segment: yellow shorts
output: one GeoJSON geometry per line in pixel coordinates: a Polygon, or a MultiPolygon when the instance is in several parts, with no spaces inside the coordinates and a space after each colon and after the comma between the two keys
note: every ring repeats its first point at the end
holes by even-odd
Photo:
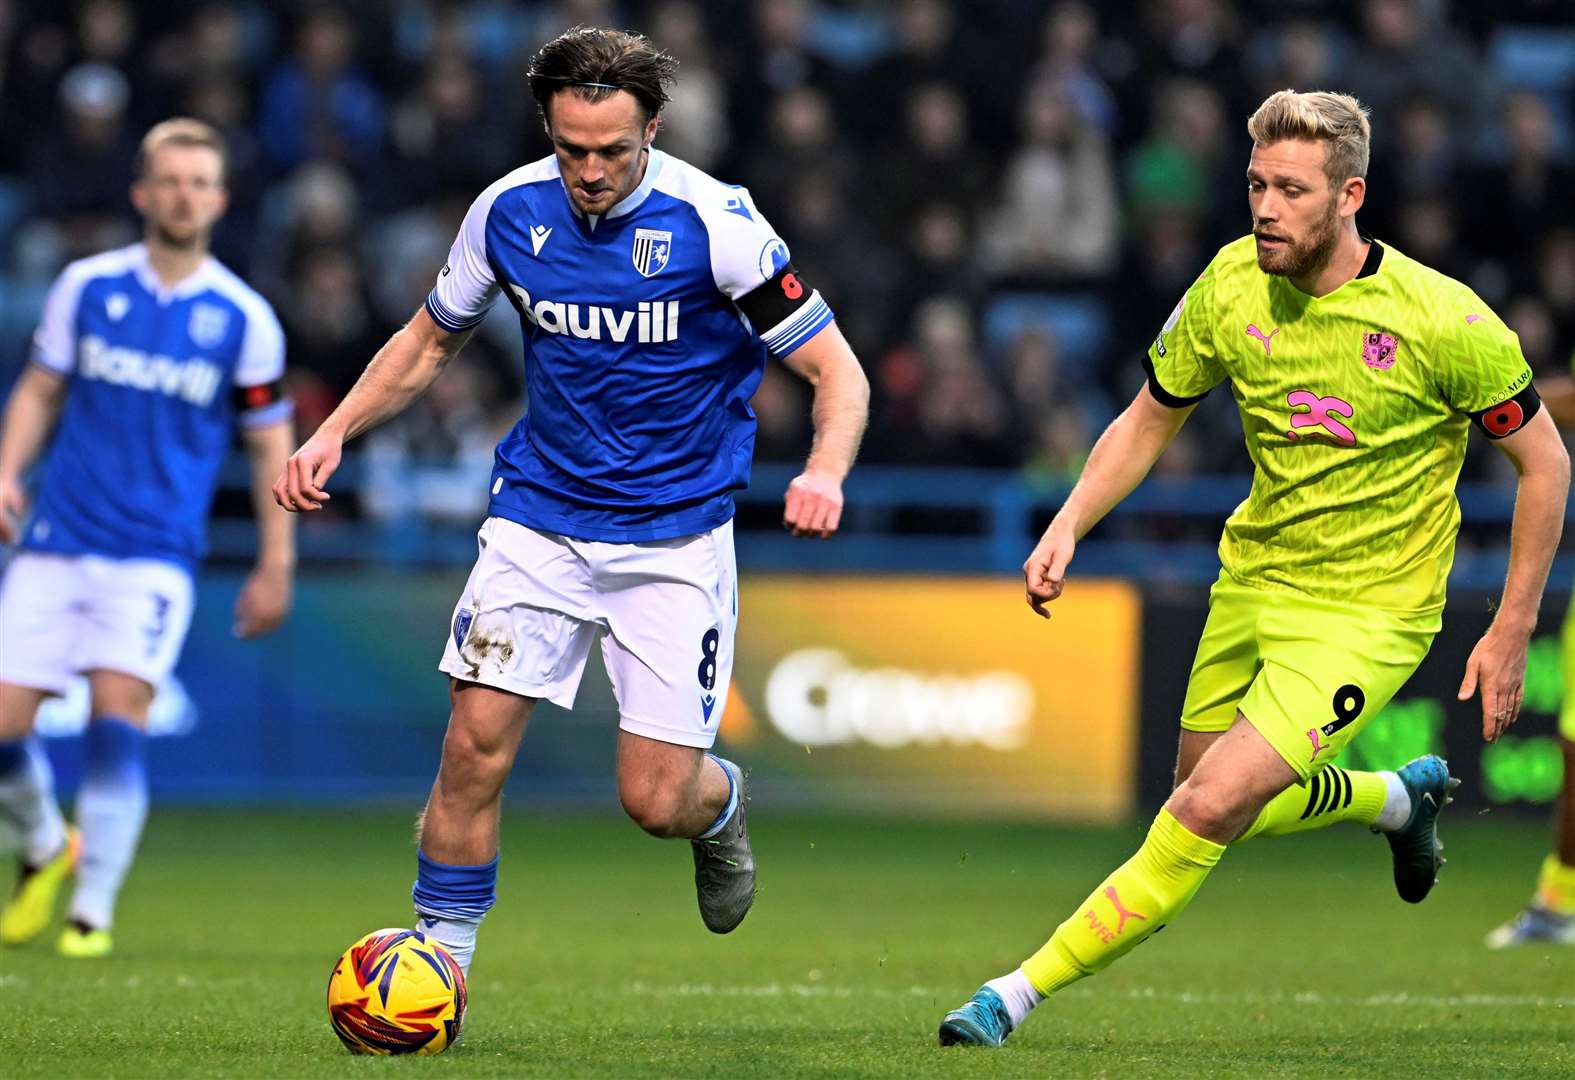
{"type": "Polygon", "coordinates": [[[1210,593],[1210,610],[1191,673],[1180,726],[1187,730],[1218,733],[1231,727],[1238,709],[1305,782],[1327,765],[1404,684],[1427,653],[1440,622],[1438,616],[1404,617],[1382,609],[1332,602],[1242,586],[1222,574],[1210,593]]]}
{"type": "Polygon", "coordinates": [[[1562,632],[1562,701],[1559,726],[1560,735],[1565,739],[1575,743],[1575,597],[1572,597],[1562,632]]]}

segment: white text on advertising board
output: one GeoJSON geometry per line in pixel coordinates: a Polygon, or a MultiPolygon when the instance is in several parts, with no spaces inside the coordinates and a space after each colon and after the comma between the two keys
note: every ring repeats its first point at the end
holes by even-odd
{"type": "Polygon", "coordinates": [[[853,666],[840,651],[824,648],[807,648],[790,653],[773,667],[765,688],[765,703],[771,722],[784,737],[808,746],[834,745],[860,741],[886,748],[945,743],[978,746],[1006,752],[1027,744],[1035,702],[1031,683],[1017,672],[998,670],[972,675],[925,674],[894,667],[862,669],[853,666]]]}

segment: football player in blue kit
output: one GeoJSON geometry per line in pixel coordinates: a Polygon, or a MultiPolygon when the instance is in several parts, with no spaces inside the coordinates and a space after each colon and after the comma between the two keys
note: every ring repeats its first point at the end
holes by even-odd
{"type": "Polygon", "coordinates": [[[516,308],[523,332],[528,411],[497,447],[488,516],[479,533],[479,556],[453,613],[440,670],[451,676],[451,712],[439,771],[422,819],[414,898],[419,928],[445,945],[468,971],[480,921],[495,899],[500,792],[536,700],[571,706],[590,650],[598,637],[619,705],[618,788],[625,812],[649,834],[691,839],[701,915],[712,932],[727,933],[745,917],[755,894],[755,867],[745,820],[745,776],[737,765],[710,753],[728,696],[737,610],[732,492],[747,485],[755,434],[751,399],[770,354],[814,385],[814,436],[806,467],[787,489],[784,523],[796,535],[829,537],[840,524],[843,480],[853,462],[867,417],[868,383],[825,301],[795,270],[787,248],[742,188],[724,184],[652,146],[677,62],[634,33],[579,27],[546,44],[533,59],[528,77],[555,152],[508,174],[476,198],[423,309],[377,353],[347,398],[290,460],[273,492],[287,510],[320,509],[345,442],[401,411],[435,379],[499,295],[516,308]]]}
{"type": "Polygon", "coordinates": [[[19,945],[36,938],[49,924],[60,887],[75,870],[75,891],[57,951],[76,958],[107,955],[115,901],[132,860],[148,805],[143,732],[154,692],[177,662],[193,613],[193,574],[205,551],[205,523],[219,472],[238,422],[249,454],[260,554],[236,604],[235,632],[249,638],[274,630],[290,608],[295,557],[293,519],[275,506],[268,486],[291,452],[291,403],[283,396],[284,336],[268,303],[208,253],[210,230],[226,208],[224,144],[216,130],[198,121],[178,118],[154,126],[140,144],[131,198],[144,223],[144,241],[69,264],[49,290],[28,365],[13,388],[0,434],[0,543],[19,545],[0,585],[0,811],[12,821],[23,841],[16,891],[0,914],[0,944],[19,945]],[[74,828],[68,828],[56,803],[49,763],[30,734],[40,703],[83,673],[89,681],[91,715],[74,828]],[[26,522],[23,477],[59,423],[36,481],[36,506],[26,522]]]}

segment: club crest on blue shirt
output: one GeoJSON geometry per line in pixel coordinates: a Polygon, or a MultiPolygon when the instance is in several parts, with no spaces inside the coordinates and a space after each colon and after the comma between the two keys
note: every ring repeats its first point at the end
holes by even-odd
{"type": "Polygon", "coordinates": [[[229,313],[223,308],[211,304],[199,302],[193,305],[188,326],[188,333],[193,343],[200,348],[215,348],[224,341],[229,324],[229,313]]]}
{"type": "Polygon", "coordinates": [[[124,293],[117,292],[109,295],[106,300],[106,313],[111,321],[118,322],[128,312],[131,302],[129,297],[124,293]]]}
{"type": "Polygon", "coordinates": [[[640,228],[635,231],[632,252],[633,265],[642,276],[649,278],[664,269],[669,260],[673,234],[669,231],[640,228]]]}

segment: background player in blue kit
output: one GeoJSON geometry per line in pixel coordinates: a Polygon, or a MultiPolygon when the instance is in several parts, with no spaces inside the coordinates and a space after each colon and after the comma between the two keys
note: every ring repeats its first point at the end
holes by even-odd
{"type": "Polygon", "coordinates": [[[736,765],[710,754],[727,696],[737,613],[731,492],[746,486],[756,431],[750,400],[771,353],[814,385],[814,444],[804,471],[788,487],[784,522],[797,535],[828,537],[839,527],[842,493],[866,420],[869,385],[822,298],[794,272],[788,250],[742,188],[726,185],[652,147],[677,62],[634,33],[580,27],[546,44],[534,58],[528,76],[555,153],[506,175],[475,199],[426,305],[373,359],[350,394],[289,462],[273,491],[287,510],[319,510],[345,441],[400,412],[436,378],[500,294],[516,308],[523,332],[529,410],[499,444],[477,561],[454,612],[441,669],[450,675],[452,708],[440,769],[423,817],[414,900],[420,923],[468,969],[480,920],[495,899],[500,791],[536,699],[571,706],[591,646],[598,636],[619,703],[618,785],[624,810],[651,835],[692,838],[701,913],[708,928],[724,934],[740,923],[753,900],[756,874],[745,823],[744,776],[736,765]]]}
{"type": "Polygon", "coordinates": [[[61,883],[76,869],[76,888],[58,950],[67,956],[107,955],[116,896],[130,866],[148,806],[142,735],[155,688],[176,664],[193,613],[193,573],[205,550],[205,524],[217,477],[238,420],[251,460],[260,554],[236,604],[236,633],[249,638],[274,630],[290,608],[294,565],[293,520],[273,506],[267,486],[289,454],[291,406],[281,392],[284,336],[268,303],[209,254],[210,229],[226,209],[224,145],[213,127],[181,118],[158,124],[142,139],[131,196],[145,224],[143,242],[71,263],[49,292],[29,363],[12,392],[0,438],[0,543],[21,543],[0,587],[0,812],[15,821],[24,845],[16,891],[0,915],[0,943],[17,946],[34,938],[47,927],[61,883]],[[85,672],[92,704],[84,776],[76,806],[77,830],[68,829],[56,803],[47,758],[28,738],[40,703],[85,672]],[[24,476],[58,419],[59,427],[37,480],[37,504],[24,529],[24,476]]]}

